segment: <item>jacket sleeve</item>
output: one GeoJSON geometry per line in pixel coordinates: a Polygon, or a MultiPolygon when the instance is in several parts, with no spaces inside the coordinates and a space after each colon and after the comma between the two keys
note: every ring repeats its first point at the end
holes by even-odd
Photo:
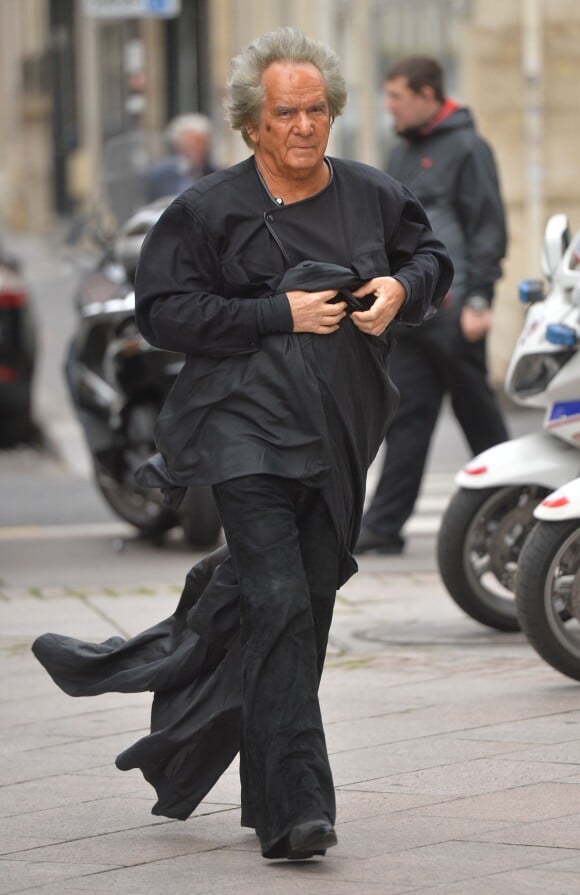
{"type": "Polygon", "coordinates": [[[220,293],[223,283],[218,255],[202,220],[178,198],[166,210],[145,239],[140,255],[135,284],[136,321],[140,331],[149,343],[159,348],[190,354],[203,354],[221,357],[249,353],[259,349],[260,336],[268,332],[292,331],[292,319],[286,295],[276,295],[258,299],[227,297],[220,293]]]}
{"type": "Polygon", "coordinates": [[[399,183],[402,194],[400,215],[387,241],[387,252],[391,267],[391,274],[405,286],[408,298],[396,317],[397,321],[411,325],[419,324],[439,307],[450,287],[453,276],[453,265],[443,243],[434,236],[424,209],[408,188],[399,183]]]}
{"type": "Polygon", "coordinates": [[[465,236],[467,263],[467,281],[466,298],[473,295],[481,295],[491,302],[494,292],[494,284],[501,275],[501,262],[506,253],[507,243],[506,223],[497,170],[492,150],[482,138],[476,137],[459,170],[456,195],[457,214],[465,236]]]}

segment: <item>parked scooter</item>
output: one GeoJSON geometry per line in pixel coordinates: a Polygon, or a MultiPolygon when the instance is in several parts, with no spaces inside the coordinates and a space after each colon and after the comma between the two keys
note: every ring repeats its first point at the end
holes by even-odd
{"type": "MultiPolygon", "coordinates": [[[[520,556],[515,587],[517,610],[522,628],[530,643],[543,659],[563,674],[580,681],[580,478],[576,478],[550,494],[539,504],[534,513],[536,522],[525,543],[520,556]]],[[[576,416],[580,415],[580,401],[569,403],[568,411],[576,416]]]]}
{"type": "MultiPolygon", "coordinates": [[[[140,489],[135,480],[135,470],[155,451],[154,426],[165,398],[184,363],[183,355],[157,349],[148,344],[138,331],[135,320],[135,300],[133,283],[139,252],[144,238],[169,202],[168,198],[139,208],[116,232],[112,238],[105,238],[96,265],[82,280],[76,299],[78,316],[77,325],[65,366],[66,376],[75,410],[82,425],[93,463],[96,484],[104,498],[117,515],[134,526],[146,537],[160,541],[166,531],[180,525],[188,542],[199,547],[216,544],[221,530],[221,523],[210,487],[191,487],[177,510],[167,507],[158,489],[140,489]]],[[[113,201],[123,214],[140,197],[138,176],[126,177],[131,193],[124,192],[108,168],[109,179],[118,189],[113,201]]],[[[115,158],[126,159],[117,145],[115,158]]],[[[134,151],[136,144],[134,139],[129,148],[134,151]]],[[[124,160],[125,173],[129,166],[124,160]]]]}
{"type": "Polygon", "coordinates": [[[546,409],[543,431],[499,444],[476,456],[456,476],[457,491],[444,514],[438,537],[437,552],[439,569],[444,583],[454,601],[471,617],[484,624],[502,631],[519,630],[519,623],[514,595],[516,576],[521,550],[535,522],[534,511],[547,494],[578,475],[580,468],[580,415],[565,415],[562,409],[566,402],[580,402],[580,356],[578,352],[580,288],[580,233],[571,244],[567,217],[557,214],[549,220],[545,233],[542,267],[550,286],[549,294],[544,298],[542,280],[525,280],[520,285],[520,298],[529,305],[522,332],[514,349],[506,376],[505,391],[518,404],[546,409]]]}

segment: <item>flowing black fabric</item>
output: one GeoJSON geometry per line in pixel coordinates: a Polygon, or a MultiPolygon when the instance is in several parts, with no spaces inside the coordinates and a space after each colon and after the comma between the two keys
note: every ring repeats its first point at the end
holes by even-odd
{"type": "Polygon", "coordinates": [[[186,820],[238,753],[241,705],[239,623],[239,590],[228,547],[221,547],[195,565],[188,574],[182,595],[174,615],[127,641],[117,636],[97,645],[53,633],[41,635],[33,644],[33,652],[60,688],[70,696],[91,696],[107,692],[154,692],[150,733],[118,756],[116,763],[121,771],[138,767],[156,790],[158,799],[152,810],[153,814],[186,820]]]}

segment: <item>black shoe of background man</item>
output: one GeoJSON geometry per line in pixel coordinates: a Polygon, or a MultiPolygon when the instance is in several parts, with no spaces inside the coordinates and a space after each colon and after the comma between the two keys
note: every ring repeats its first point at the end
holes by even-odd
{"type": "Polygon", "coordinates": [[[363,525],[360,532],[354,551],[354,555],[360,555],[366,553],[374,553],[382,555],[401,555],[404,549],[404,540],[399,536],[386,536],[375,532],[363,525]]]}

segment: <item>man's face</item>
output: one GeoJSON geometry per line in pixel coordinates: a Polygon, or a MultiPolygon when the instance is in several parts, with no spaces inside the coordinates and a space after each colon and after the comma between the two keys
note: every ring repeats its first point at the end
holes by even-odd
{"type": "Polygon", "coordinates": [[[291,180],[304,179],[314,172],[322,164],[330,132],[330,114],[323,75],[312,63],[298,64],[283,62],[277,62],[270,65],[264,72],[262,79],[265,97],[257,125],[247,124],[247,131],[252,142],[258,164],[278,177],[291,180]]]}
{"type": "Polygon", "coordinates": [[[437,111],[438,104],[435,99],[433,89],[428,86],[423,86],[418,94],[410,88],[406,77],[399,76],[385,82],[386,107],[393,117],[395,129],[398,133],[411,129],[420,127],[428,121],[437,111]]]}

